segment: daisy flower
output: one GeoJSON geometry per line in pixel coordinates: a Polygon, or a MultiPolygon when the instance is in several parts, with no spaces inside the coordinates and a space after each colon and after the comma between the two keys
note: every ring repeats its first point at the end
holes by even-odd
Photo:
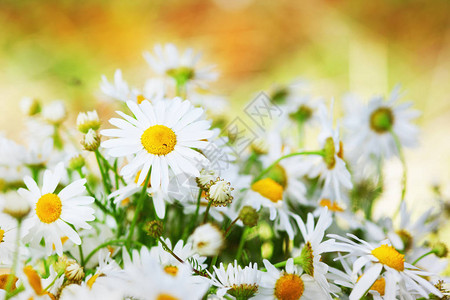
{"type": "Polygon", "coordinates": [[[378,280],[381,274],[385,279],[385,299],[394,299],[398,293],[401,297],[415,293],[423,297],[427,298],[430,293],[442,298],[442,293],[431,283],[421,276],[431,276],[433,274],[423,271],[405,261],[405,256],[397,251],[394,247],[385,242],[383,242],[375,246],[351,234],[347,234],[351,239],[332,234],[327,235],[339,241],[336,244],[338,250],[350,253],[343,257],[354,257],[353,270],[352,274],[356,274],[361,270],[363,275],[356,284],[350,295],[350,300],[356,300],[364,296],[373,284],[378,280]]]}
{"type": "Polygon", "coordinates": [[[222,262],[219,268],[213,266],[215,276],[211,276],[211,280],[213,285],[219,288],[216,295],[223,297],[226,293],[238,299],[248,299],[252,297],[257,293],[261,279],[262,272],[258,270],[258,267],[256,263],[248,265],[243,268],[237,264],[236,259],[233,264],[229,263],[226,269],[222,262]]]}
{"type": "Polygon", "coordinates": [[[418,130],[416,126],[411,122],[419,116],[419,111],[410,109],[412,102],[406,102],[399,105],[397,102],[401,96],[399,87],[396,87],[387,100],[380,96],[372,98],[367,105],[363,105],[355,96],[349,96],[346,100],[347,114],[344,123],[348,132],[346,142],[349,152],[354,157],[359,157],[363,159],[370,159],[371,156],[388,158],[399,153],[392,133],[396,135],[399,140],[401,145],[405,147],[411,147],[417,145],[418,130]]]}
{"type": "Polygon", "coordinates": [[[129,87],[127,82],[123,80],[122,73],[121,69],[117,69],[114,74],[114,83],[110,83],[107,79],[105,75],[102,75],[102,81],[100,84],[100,88],[103,93],[107,96],[117,100],[125,102],[131,100],[137,99],[137,96],[141,93],[136,89],[129,87]]]}
{"type": "Polygon", "coordinates": [[[213,133],[209,130],[210,122],[202,119],[203,112],[202,108],[194,108],[189,101],[176,98],[172,100],[158,102],[153,105],[148,101],[144,101],[140,104],[130,101],[126,103],[136,118],[129,116],[121,112],[116,112],[126,120],[115,118],[110,119],[110,123],[118,127],[118,129],[112,129],[102,130],[101,134],[114,138],[101,143],[102,147],[107,148],[110,156],[121,157],[135,154],[130,163],[122,168],[120,174],[126,177],[133,177],[140,171],[137,184],[141,185],[144,181],[151,168],[151,187],[156,188],[161,187],[166,192],[169,184],[169,167],[175,175],[183,173],[195,176],[199,175],[198,167],[194,162],[203,162],[207,159],[196,149],[204,149],[209,143],[204,140],[211,137],[213,133]]]}
{"type": "Polygon", "coordinates": [[[217,255],[224,245],[224,237],[222,232],[215,226],[209,223],[207,223],[197,227],[189,238],[188,240],[193,246],[194,251],[201,255],[208,256],[212,256],[217,255]]]}
{"type": "Polygon", "coordinates": [[[187,83],[191,83],[206,88],[208,82],[214,81],[218,78],[218,73],[214,71],[215,66],[210,66],[199,68],[197,65],[201,57],[201,54],[196,54],[190,47],[183,52],[181,54],[174,44],[167,44],[163,45],[157,44],[154,48],[154,53],[144,52],[143,55],[151,69],[158,75],[174,79],[179,85],[184,85],[187,83]]]}
{"type": "MultiPolygon", "coordinates": [[[[168,238],[163,240],[170,249],[182,260],[193,265],[193,267],[199,266],[202,270],[208,266],[205,263],[207,258],[199,255],[194,252],[191,242],[184,245],[184,240],[179,240],[173,248],[171,242],[168,238]]],[[[178,260],[174,258],[172,254],[165,250],[161,243],[157,243],[159,245],[150,249],[150,255],[159,261],[165,272],[169,274],[176,275],[178,271],[181,264],[178,260]]]]}
{"type": "Polygon", "coordinates": [[[12,263],[13,253],[15,250],[15,243],[17,231],[17,221],[8,215],[4,214],[0,212],[0,265],[2,264],[7,265],[12,263]]]}
{"type": "Polygon", "coordinates": [[[295,217],[305,242],[302,248],[300,256],[296,258],[302,262],[300,264],[307,275],[313,276],[321,288],[327,293],[331,292],[335,293],[339,291],[337,287],[329,284],[326,277],[329,268],[328,265],[323,262],[321,254],[323,253],[336,251],[335,242],[333,239],[322,241],[326,230],[332,223],[332,217],[328,209],[324,208],[321,212],[316,224],[315,225],[313,214],[308,213],[306,225],[301,218],[297,216],[295,217]]]}
{"type": "Polygon", "coordinates": [[[260,289],[258,293],[254,299],[268,300],[301,299],[317,300],[318,299],[330,299],[330,296],[325,293],[311,276],[303,273],[302,269],[294,264],[293,258],[287,259],[285,270],[281,271],[279,270],[264,258],[263,262],[267,272],[262,274],[260,289]]]}
{"type": "Polygon", "coordinates": [[[27,234],[24,238],[24,242],[31,242],[36,245],[44,238],[48,256],[52,251],[52,247],[54,246],[58,255],[62,256],[62,245],[61,238],[67,237],[76,244],[81,244],[81,240],[78,234],[70,225],[87,229],[92,227],[85,222],[94,220],[94,209],[89,206],[95,199],[84,195],[86,179],[79,179],[70,184],[57,193],[55,191],[62,178],[64,171],[64,163],[59,163],[53,172],[47,169],[44,173],[42,186],[40,189],[32,178],[27,176],[23,179],[27,189],[22,188],[18,191],[21,196],[29,201],[32,208],[30,215],[24,221],[23,228],[27,234]]]}
{"type": "Polygon", "coordinates": [[[322,128],[322,129],[318,137],[319,143],[324,152],[324,157],[317,157],[311,156],[309,159],[309,170],[308,175],[312,178],[319,176],[320,180],[324,183],[320,199],[324,198],[333,199],[337,201],[343,201],[343,189],[350,189],[354,186],[351,181],[351,176],[343,159],[343,145],[340,140],[339,131],[338,129],[333,129],[332,119],[326,109],[325,105],[320,105],[319,110],[319,116],[322,128]]]}

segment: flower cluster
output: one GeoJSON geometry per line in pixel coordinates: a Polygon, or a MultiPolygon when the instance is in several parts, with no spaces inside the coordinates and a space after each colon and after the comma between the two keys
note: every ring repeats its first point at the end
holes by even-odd
{"type": "Polygon", "coordinates": [[[388,97],[376,96],[364,104],[356,95],[344,96],[344,116],[334,121],[334,103],[311,95],[305,82],[297,82],[262,93],[246,106],[249,122],[233,117],[226,98],[210,92],[210,84],[219,78],[214,66],[201,65],[200,56],[190,48],[181,53],[173,44],[157,45],[152,53],[143,54],[154,75],[141,88],[131,87],[117,69],[112,83],[104,75],[100,87],[109,106],[118,108],[115,117],[102,121],[97,111],[80,112],[74,125],[67,124],[68,111],[62,101],[45,104],[35,98],[24,98],[20,104],[28,124],[22,144],[0,136],[0,299],[146,299],[150,300],[241,299],[450,299],[443,274],[447,266],[447,246],[435,235],[447,221],[446,212],[429,210],[415,221],[406,201],[406,161],[402,151],[417,144],[418,131],[413,122],[419,113],[402,100],[397,88],[388,97]],[[403,193],[391,201],[392,215],[374,219],[372,211],[383,191],[383,167],[387,159],[400,159],[405,171],[399,181],[403,193]],[[317,133],[317,143],[311,148],[305,133],[317,133]]]}

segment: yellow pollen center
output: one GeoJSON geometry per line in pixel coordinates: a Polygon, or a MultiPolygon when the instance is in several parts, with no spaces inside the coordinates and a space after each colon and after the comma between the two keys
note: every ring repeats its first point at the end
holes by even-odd
{"type": "Polygon", "coordinates": [[[281,200],[282,200],[283,192],[283,187],[278,183],[272,179],[270,178],[266,178],[260,180],[256,182],[251,186],[252,190],[259,193],[259,194],[275,203],[281,200]]]}
{"type": "Polygon", "coordinates": [[[341,212],[345,210],[336,203],[337,202],[332,202],[331,200],[327,199],[321,199],[319,205],[323,207],[327,207],[330,211],[339,212],[341,212]]]}
{"type": "MultiPolygon", "coordinates": [[[[6,286],[8,282],[8,278],[10,277],[10,274],[3,274],[1,275],[0,276],[0,289],[6,290],[6,286]]],[[[16,288],[16,283],[18,280],[19,279],[15,276],[13,276],[13,280],[11,285],[11,289],[14,291],[16,288]]]]}
{"type": "Polygon", "coordinates": [[[405,263],[404,255],[400,254],[393,246],[383,245],[381,245],[381,246],[371,251],[372,255],[374,255],[379,261],[379,262],[392,268],[398,271],[403,271],[404,269],[404,261],[405,263]]]}
{"type": "Polygon", "coordinates": [[[155,299],[158,300],[179,300],[179,298],[174,297],[168,294],[162,293],[164,294],[157,295],[159,296],[155,299]]]}
{"type": "Polygon", "coordinates": [[[1,229],[0,230],[0,243],[3,242],[5,241],[3,240],[5,231],[1,229]]]}
{"type": "Polygon", "coordinates": [[[385,292],[385,288],[386,282],[385,284],[385,280],[382,276],[382,278],[376,280],[370,289],[371,290],[377,291],[381,296],[383,296],[385,292]]]}
{"type": "Polygon", "coordinates": [[[163,125],[154,125],[145,130],[141,137],[141,142],[144,148],[150,153],[156,155],[166,155],[173,151],[175,146],[177,142],[177,138],[173,130],[163,125]]]}
{"type": "Polygon", "coordinates": [[[140,104],[145,100],[147,99],[141,94],[139,94],[138,96],[137,94],[137,99],[136,99],[138,104],[140,104]]]}
{"type": "Polygon", "coordinates": [[[55,194],[49,193],[41,196],[36,205],[36,213],[41,222],[49,224],[55,222],[60,217],[62,210],[62,204],[60,198],[55,194]]]}
{"type": "Polygon", "coordinates": [[[164,271],[168,274],[174,276],[176,276],[178,272],[178,267],[174,266],[166,266],[165,268],[164,266],[164,271]]]}
{"type": "Polygon", "coordinates": [[[30,266],[27,266],[23,268],[23,271],[27,278],[30,285],[33,289],[36,294],[41,296],[45,294],[45,292],[42,287],[41,280],[41,279],[37,272],[30,266]]]}
{"type": "Polygon", "coordinates": [[[304,284],[302,279],[298,275],[294,274],[285,274],[276,281],[274,294],[277,299],[284,300],[298,300],[303,295],[304,289],[304,284]]]}

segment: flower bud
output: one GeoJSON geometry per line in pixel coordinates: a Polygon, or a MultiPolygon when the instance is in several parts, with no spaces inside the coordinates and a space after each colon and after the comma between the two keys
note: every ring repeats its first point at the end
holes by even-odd
{"type": "Polygon", "coordinates": [[[82,168],[85,164],[85,160],[82,155],[78,154],[77,154],[70,159],[68,164],[68,168],[72,170],[77,170],[82,168]]]}
{"type": "Polygon", "coordinates": [[[23,114],[27,116],[33,116],[37,114],[41,111],[41,106],[38,100],[34,98],[28,97],[24,97],[20,102],[20,108],[23,114]]]}
{"type": "Polygon", "coordinates": [[[65,119],[67,115],[66,107],[62,101],[54,101],[44,106],[42,112],[43,119],[52,124],[57,125],[61,124],[65,119]]]}
{"type": "Polygon", "coordinates": [[[94,130],[93,129],[89,129],[89,130],[81,142],[81,143],[85,150],[90,151],[96,151],[100,145],[100,137],[98,133],[94,130]]]}
{"type": "Polygon", "coordinates": [[[157,239],[162,235],[163,231],[163,224],[161,221],[157,220],[152,220],[154,221],[147,222],[144,228],[148,235],[156,239],[157,239]]]}
{"type": "Polygon", "coordinates": [[[65,270],[65,275],[68,280],[75,283],[81,283],[82,279],[83,279],[85,274],[83,268],[75,261],[69,261],[67,266],[65,270]]]}
{"type": "Polygon", "coordinates": [[[239,217],[242,221],[245,226],[252,227],[256,226],[258,222],[259,216],[259,215],[255,208],[254,208],[250,206],[244,206],[241,210],[239,214],[239,217]]]}
{"type": "Polygon", "coordinates": [[[435,255],[441,258],[443,258],[447,257],[448,253],[448,249],[446,245],[447,244],[441,243],[443,242],[438,242],[438,243],[434,245],[433,249],[432,249],[435,255]]]}
{"type": "Polygon", "coordinates": [[[100,127],[101,123],[98,116],[97,112],[94,109],[93,111],[83,112],[79,113],[77,119],[77,129],[81,132],[86,134],[89,130],[89,129],[98,130],[100,127]]]}

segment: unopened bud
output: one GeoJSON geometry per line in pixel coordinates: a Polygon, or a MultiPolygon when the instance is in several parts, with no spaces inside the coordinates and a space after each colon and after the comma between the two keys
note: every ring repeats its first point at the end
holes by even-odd
{"type": "Polygon", "coordinates": [[[69,263],[69,262],[66,256],[60,256],[56,262],[55,262],[53,266],[54,266],[54,271],[55,269],[56,273],[61,274],[65,271],[69,263]]]}
{"type": "Polygon", "coordinates": [[[43,118],[48,122],[55,125],[61,124],[65,119],[67,115],[66,107],[62,101],[55,101],[53,102],[48,104],[43,107],[42,114],[43,118]]]}
{"type": "Polygon", "coordinates": [[[23,114],[25,114],[27,116],[33,116],[37,114],[41,111],[41,106],[38,100],[34,98],[26,97],[24,97],[20,102],[20,108],[23,114]]]}
{"type": "Polygon", "coordinates": [[[93,111],[83,112],[79,113],[77,119],[77,129],[81,132],[86,134],[89,130],[89,129],[98,130],[100,127],[101,123],[98,116],[97,112],[94,109],[93,111]]]}
{"type": "Polygon", "coordinates": [[[89,129],[89,130],[81,142],[81,143],[85,150],[90,151],[96,151],[100,145],[100,137],[96,131],[92,129],[89,129]]]}
{"type": "Polygon", "coordinates": [[[446,245],[447,244],[441,243],[443,242],[438,242],[438,243],[434,245],[433,249],[432,249],[435,255],[441,258],[447,257],[448,253],[448,249],[446,245]]]}
{"type": "Polygon", "coordinates": [[[81,283],[81,282],[85,275],[83,267],[82,267],[75,261],[69,261],[69,262],[65,270],[65,275],[68,280],[75,283],[81,283]]]}
{"type": "Polygon", "coordinates": [[[244,206],[241,210],[239,214],[239,217],[242,221],[245,226],[252,227],[256,226],[258,222],[259,216],[259,215],[255,208],[254,208],[250,206],[244,206]]]}
{"type": "Polygon", "coordinates": [[[72,170],[76,170],[80,169],[85,165],[85,161],[83,157],[79,154],[77,154],[70,159],[68,164],[68,168],[72,170]]]}
{"type": "Polygon", "coordinates": [[[163,224],[161,221],[157,220],[152,220],[154,221],[147,222],[145,226],[145,230],[149,236],[153,237],[153,238],[157,239],[162,235],[163,231],[163,224]]]}

